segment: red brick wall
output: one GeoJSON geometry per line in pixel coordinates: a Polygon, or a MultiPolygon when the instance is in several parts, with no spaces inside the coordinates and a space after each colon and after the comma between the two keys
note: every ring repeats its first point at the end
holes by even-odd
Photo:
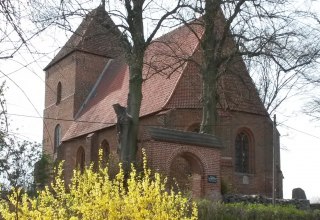
{"type": "Polygon", "coordinates": [[[74,80],[76,71],[75,58],[75,54],[72,54],[59,62],[55,65],[50,68],[46,71],[46,76],[45,97],[44,122],[43,147],[45,152],[49,154],[53,154],[54,136],[54,130],[57,124],[61,124],[62,134],[66,132],[72,121],[68,121],[56,120],[57,119],[73,119],[73,99],[75,88],[74,80]],[[61,82],[62,88],[61,101],[59,105],[56,105],[56,101],[57,93],[56,89],[59,82],[61,82]]]}
{"type": "Polygon", "coordinates": [[[85,99],[88,95],[101,72],[107,61],[104,57],[97,56],[89,54],[85,54],[80,52],[74,52],[51,67],[46,72],[45,100],[44,119],[43,149],[46,153],[51,154],[53,153],[54,136],[54,130],[57,124],[61,124],[62,138],[66,132],[80,107],[85,99]],[[60,81],[62,86],[61,102],[56,106],[57,86],[60,81]],[[65,119],[63,120],[56,120],[58,119],[65,119]]]}
{"type": "MultiPolygon", "coordinates": [[[[199,191],[194,193],[212,198],[215,198],[220,195],[220,149],[195,146],[162,142],[160,142],[149,140],[140,144],[140,151],[143,146],[146,151],[149,166],[154,170],[166,175],[170,175],[170,166],[175,158],[179,155],[185,153],[189,153],[199,160],[199,163],[203,170],[200,177],[199,181],[201,181],[201,188],[197,187],[193,188],[199,191]],[[207,182],[207,175],[216,175],[218,178],[218,182],[214,184],[207,182]]],[[[64,165],[66,182],[68,182],[72,175],[72,171],[76,166],[76,155],[80,146],[85,149],[86,157],[86,165],[89,165],[91,161],[96,161],[97,154],[92,155],[93,149],[97,148],[97,144],[101,143],[103,140],[107,140],[110,146],[111,152],[115,156],[117,148],[116,137],[114,129],[104,129],[106,130],[85,136],[63,143],[61,155],[61,158],[66,160],[64,165]]]]}
{"type": "MultiPolygon", "coordinates": [[[[176,157],[185,153],[189,153],[198,159],[199,163],[203,170],[201,174],[201,178],[202,182],[201,189],[199,188],[197,189],[202,191],[202,196],[213,198],[220,194],[220,149],[214,148],[202,147],[198,146],[175,143],[162,142],[150,140],[150,141],[144,144],[146,151],[148,159],[148,163],[150,167],[169,176],[172,162],[176,157]],[[216,175],[218,179],[218,183],[207,183],[207,175],[216,175]]],[[[197,191],[196,194],[200,194],[197,191]]]]}
{"type": "MultiPolygon", "coordinates": [[[[241,112],[220,112],[215,128],[216,134],[220,139],[224,147],[221,152],[222,160],[221,164],[222,178],[229,187],[229,190],[233,192],[248,194],[258,194],[271,195],[272,167],[272,127],[271,120],[265,116],[241,112]],[[251,134],[252,142],[252,151],[250,155],[252,162],[252,172],[248,174],[236,173],[234,165],[235,155],[235,139],[238,133],[243,128],[251,134]],[[248,182],[242,180],[247,177],[249,184],[242,184],[248,182]]],[[[163,126],[181,130],[188,130],[189,127],[195,124],[200,124],[201,120],[201,111],[198,109],[175,109],[167,112],[165,115],[157,116],[158,118],[162,118],[161,122],[168,121],[167,123],[163,123],[163,126]]]]}
{"type": "MultiPolygon", "coordinates": [[[[220,158],[220,152],[210,149],[194,146],[154,142],[147,136],[147,126],[160,126],[182,130],[188,130],[201,123],[201,79],[198,66],[190,61],[187,66],[163,112],[145,117],[141,121],[141,126],[139,136],[139,146],[148,148],[149,161],[154,168],[167,172],[174,157],[173,152],[178,155],[186,150],[200,160],[203,171],[202,179],[210,172],[217,172],[218,166],[221,171],[221,179],[219,174],[219,184],[213,185],[207,185],[203,179],[203,190],[210,193],[218,190],[222,179],[234,192],[250,194],[255,193],[271,195],[272,169],[272,124],[265,111],[250,77],[242,60],[233,60],[228,66],[227,73],[220,77],[218,85],[220,110],[215,130],[216,134],[220,139],[224,147],[221,151],[221,162],[220,158]],[[240,129],[244,129],[250,133],[252,150],[250,155],[252,162],[252,170],[249,174],[237,173],[234,166],[235,156],[235,139],[240,129]]],[[[53,118],[44,120],[43,148],[46,153],[53,154],[54,130],[57,124],[61,125],[63,137],[79,109],[88,95],[108,60],[103,57],[80,52],[74,52],[46,70],[45,104],[44,117],[53,118]],[[56,90],[58,82],[62,82],[62,99],[60,104],[56,106],[56,90]]],[[[103,140],[108,141],[111,153],[116,154],[117,148],[117,137],[115,128],[111,127],[65,142],[61,148],[61,157],[66,159],[65,168],[66,175],[69,179],[75,165],[77,149],[82,146],[85,150],[87,164],[97,159],[98,148],[103,140]]],[[[200,62],[201,54],[198,50],[193,57],[200,62]]],[[[233,47],[233,40],[229,41],[229,49],[233,47]]],[[[278,164],[280,164],[280,158],[277,158],[278,164]]]]}
{"type": "MultiPolygon", "coordinates": [[[[220,139],[224,147],[221,150],[221,161],[220,158],[220,152],[216,152],[218,149],[209,149],[201,147],[167,143],[152,141],[148,135],[147,128],[150,126],[161,126],[173,128],[181,130],[187,130],[193,123],[200,123],[201,113],[200,109],[176,109],[162,114],[146,117],[141,120],[141,125],[139,139],[139,146],[147,149],[148,161],[151,167],[168,175],[172,159],[181,152],[187,151],[195,155],[200,160],[206,173],[202,176],[204,182],[206,181],[205,177],[211,172],[214,174],[221,168],[221,177],[219,172],[219,183],[215,185],[204,183],[204,190],[205,194],[215,192],[220,189],[221,179],[228,187],[230,192],[249,194],[258,194],[271,195],[272,167],[272,125],[270,120],[266,117],[252,114],[237,112],[232,112],[229,114],[220,114],[216,128],[216,134],[220,139]],[[237,173],[234,166],[235,140],[237,132],[246,127],[252,134],[254,155],[253,172],[248,174],[237,173]]],[[[65,158],[70,158],[69,169],[66,173],[70,172],[75,166],[75,156],[77,147],[84,146],[91,148],[91,150],[86,150],[86,153],[90,152],[90,156],[85,155],[88,159],[95,160],[97,153],[97,148],[103,140],[107,140],[110,146],[111,153],[115,155],[117,150],[117,138],[115,129],[113,127],[97,131],[93,137],[94,141],[88,144],[87,137],[81,137],[67,142],[63,145],[66,150],[65,158]]]]}
{"type": "Polygon", "coordinates": [[[85,138],[79,138],[77,139],[76,139],[71,142],[67,142],[62,144],[61,149],[62,149],[59,153],[59,155],[61,151],[61,156],[60,154],[58,158],[64,160],[64,167],[63,165],[64,170],[64,174],[65,180],[67,184],[70,183],[71,178],[73,174],[73,171],[76,167],[76,160],[77,152],[80,147],[83,147],[85,151],[85,164],[88,165],[90,164],[90,159],[88,155],[88,150],[90,150],[90,148],[87,142],[86,144],[85,138]]]}
{"type": "MultiPolygon", "coordinates": [[[[272,125],[270,119],[264,116],[234,112],[230,120],[230,132],[221,135],[223,140],[229,140],[229,144],[225,143],[226,153],[221,153],[225,156],[235,158],[235,138],[240,130],[245,129],[251,133],[251,143],[253,150],[249,156],[252,161],[253,159],[252,172],[248,174],[234,173],[233,183],[233,190],[236,192],[240,192],[244,194],[262,194],[270,196],[271,194],[270,182],[272,174],[272,125]],[[250,184],[244,184],[243,178],[247,176],[250,184]]],[[[221,170],[224,170],[223,166],[221,170]]]]}

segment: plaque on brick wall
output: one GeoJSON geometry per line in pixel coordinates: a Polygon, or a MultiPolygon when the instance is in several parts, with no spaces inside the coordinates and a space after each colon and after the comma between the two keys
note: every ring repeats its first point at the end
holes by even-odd
{"type": "Polygon", "coordinates": [[[217,183],[218,180],[216,175],[208,175],[208,179],[207,177],[208,181],[208,183],[217,183]]]}

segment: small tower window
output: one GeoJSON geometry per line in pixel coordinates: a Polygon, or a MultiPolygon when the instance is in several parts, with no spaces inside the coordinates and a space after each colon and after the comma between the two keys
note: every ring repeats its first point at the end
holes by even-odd
{"type": "Polygon", "coordinates": [[[235,168],[236,172],[244,173],[248,173],[252,172],[252,165],[251,161],[253,161],[252,145],[251,140],[250,142],[250,137],[246,132],[242,131],[241,130],[236,137],[235,144],[235,168]]]}
{"type": "Polygon", "coordinates": [[[83,148],[83,147],[80,146],[77,152],[76,163],[76,167],[82,172],[84,171],[85,165],[85,152],[83,148]]]}
{"type": "Polygon", "coordinates": [[[61,102],[62,90],[62,86],[60,81],[57,86],[57,92],[56,96],[57,94],[56,101],[56,105],[57,105],[61,102]]]}
{"type": "Polygon", "coordinates": [[[58,125],[56,125],[54,133],[54,153],[57,153],[57,150],[61,143],[61,127],[58,123],[58,125]]]}

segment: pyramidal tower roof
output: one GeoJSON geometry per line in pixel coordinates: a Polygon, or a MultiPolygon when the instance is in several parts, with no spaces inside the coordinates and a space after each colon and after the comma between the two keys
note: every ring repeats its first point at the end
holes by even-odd
{"type": "Polygon", "coordinates": [[[70,54],[75,51],[79,51],[106,57],[109,58],[115,58],[121,54],[121,49],[119,45],[119,40],[121,33],[116,26],[102,5],[93,10],[84,18],[82,22],[73,34],[66,43],[48,65],[43,69],[46,70],[70,54]]]}

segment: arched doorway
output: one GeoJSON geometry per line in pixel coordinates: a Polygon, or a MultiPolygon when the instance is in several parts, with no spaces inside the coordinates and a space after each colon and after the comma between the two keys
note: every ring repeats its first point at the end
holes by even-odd
{"type": "Polygon", "coordinates": [[[171,163],[170,170],[170,174],[169,183],[175,190],[179,190],[185,193],[189,193],[190,192],[193,198],[200,198],[203,194],[203,182],[204,170],[202,164],[197,156],[192,153],[188,152],[183,152],[174,157],[171,163]]]}

